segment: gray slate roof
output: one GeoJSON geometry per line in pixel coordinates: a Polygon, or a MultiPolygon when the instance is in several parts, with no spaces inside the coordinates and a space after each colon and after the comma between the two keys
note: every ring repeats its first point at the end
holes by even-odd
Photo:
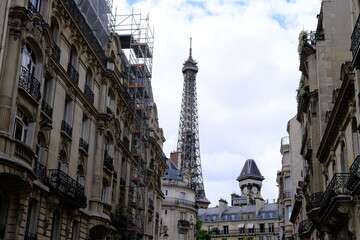
{"type": "Polygon", "coordinates": [[[240,174],[237,179],[239,181],[246,179],[250,179],[259,180],[261,181],[265,179],[261,174],[254,160],[252,159],[247,159],[245,163],[243,168],[240,174]]]}

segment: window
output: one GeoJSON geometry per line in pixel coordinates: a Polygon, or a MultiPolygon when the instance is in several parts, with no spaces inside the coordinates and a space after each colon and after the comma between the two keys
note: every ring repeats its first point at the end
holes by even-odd
{"type": "Polygon", "coordinates": [[[166,197],[168,194],[168,190],[166,190],[165,193],[166,197]]]}
{"type": "Polygon", "coordinates": [[[186,213],[184,212],[180,212],[180,220],[186,220],[186,213]]]}
{"type": "Polygon", "coordinates": [[[71,240],[77,240],[79,239],[80,225],[79,221],[75,220],[73,222],[72,231],[72,235],[71,240]]]}
{"type": "Polygon", "coordinates": [[[72,45],[70,53],[69,64],[73,66],[75,68],[76,68],[77,62],[77,52],[75,47],[73,46],[72,45]]]}
{"type": "Polygon", "coordinates": [[[110,187],[108,182],[104,179],[103,180],[102,188],[101,201],[105,203],[109,203],[109,197],[110,187]]]}
{"type": "Polygon", "coordinates": [[[33,14],[41,12],[40,11],[41,1],[39,0],[29,0],[28,7],[29,9],[33,14]]]}
{"type": "Polygon", "coordinates": [[[266,236],[266,240],[272,240],[272,236],[266,236]]]}
{"type": "Polygon", "coordinates": [[[353,142],[354,158],[355,158],[360,154],[359,149],[359,143],[357,131],[357,123],[356,118],[353,118],[352,123],[352,134],[353,142]]]}
{"type": "Polygon", "coordinates": [[[167,215],[167,210],[165,210],[165,215],[167,215]]]}
{"type": "Polygon", "coordinates": [[[226,225],[224,226],[223,227],[223,234],[228,234],[229,232],[229,227],[230,226],[226,225]]]}
{"type": "Polygon", "coordinates": [[[28,124],[29,124],[26,116],[21,109],[17,108],[16,113],[15,119],[15,123],[13,137],[16,139],[25,143],[27,135],[28,129],[28,124]]]}
{"type": "Polygon", "coordinates": [[[185,202],[185,192],[180,192],[180,199],[179,200],[180,204],[184,204],[185,202]]]}
{"type": "Polygon", "coordinates": [[[258,240],[264,240],[264,236],[258,236],[258,240]]]}
{"type": "Polygon", "coordinates": [[[341,167],[340,171],[341,173],[345,173],[347,171],[346,162],[345,146],[344,142],[342,142],[341,146],[340,161],[340,169],[341,167]]]}
{"type": "Polygon", "coordinates": [[[29,44],[25,44],[23,48],[22,59],[22,67],[27,71],[27,75],[28,77],[32,76],[36,76],[37,70],[36,65],[37,63],[35,54],[29,44]]]}
{"type": "Polygon", "coordinates": [[[77,181],[80,185],[84,186],[85,182],[85,176],[84,169],[82,165],[80,165],[78,166],[77,175],[77,181]]]}
{"type": "Polygon", "coordinates": [[[36,200],[32,199],[30,199],[29,202],[27,214],[27,220],[25,232],[25,235],[31,239],[36,236],[37,228],[36,230],[38,215],[38,203],[36,200]]]}
{"type": "Polygon", "coordinates": [[[260,230],[261,233],[265,232],[265,224],[261,223],[259,224],[260,230]]]}
{"type": "Polygon", "coordinates": [[[51,240],[58,240],[60,236],[61,224],[61,214],[58,212],[54,212],[53,216],[52,225],[51,240]]]}
{"type": "Polygon", "coordinates": [[[213,226],[211,224],[210,226],[209,224],[208,229],[209,232],[212,231],[213,226]]]}
{"type": "Polygon", "coordinates": [[[109,89],[107,99],[107,113],[110,114],[114,115],[115,109],[116,109],[115,104],[115,95],[111,89],[109,89]]]}
{"type": "Polygon", "coordinates": [[[253,213],[249,213],[248,218],[251,219],[253,218],[253,213]]]}
{"type": "Polygon", "coordinates": [[[290,155],[289,151],[284,152],[284,156],[283,154],[284,160],[284,165],[290,165],[290,155]]]}
{"type": "Polygon", "coordinates": [[[274,223],[269,223],[268,226],[269,228],[269,232],[274,232],[274,223]]]}
{"type": "Polygon", "coordinates": [[[61,151],[59,155],[59,158],[58,169],[65,173],[68,173],[68,165],[66,153],[63,151],[61,151]]]}
{"type": "Polygon", "coordinates": [[[92,73],[90,69],[88,69],[86,73],[86,79],[85,86],[87,86],[91,91],[92,89],[93,76],[92,73]]]}
{"type": "Polygon", "coordinates": [[[245,213],[243,213],[241,218],[243,219],[247,219],[247,214],[245,213]]]}
{"type": "Polygon", "coordinates": [[[90,126],[89,127],[90,123],[89,117],[88,119],[86,115],[83,115],[82,123],[81,134],[81,138],[87,142],[88,142],[89,136],[88,138],[90,126]]]}
{"type": "Polygon", "coordinates": [[[67,96],[65,100],[64,112],[64,116],[63,118],[66,123],[71,124],[72,107],[73,103],[72,99],[68,96],[67,96]]]}
{"type": "Polygon", "coordinates": [[[231,214],[233,215],[230,215],[230,219],[233,220],[235,220],[235,214],[231,214]]]}

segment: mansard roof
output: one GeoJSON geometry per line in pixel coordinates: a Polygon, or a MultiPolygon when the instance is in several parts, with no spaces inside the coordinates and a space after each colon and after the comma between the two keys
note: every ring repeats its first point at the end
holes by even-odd
{"type": "Polygon", "coordinates": [[[243,168],[240,174],[237,179],[239,181],[246,180],[244,179],[249,179],[260,180],[261,181],[265,179],[261,174],[254,160],[252,159],[248,159],[245,163],[243,168]]]}

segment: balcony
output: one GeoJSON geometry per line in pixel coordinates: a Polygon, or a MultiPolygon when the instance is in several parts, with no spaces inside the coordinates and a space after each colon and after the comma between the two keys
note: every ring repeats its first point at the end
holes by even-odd
{"type": "Polygon", "coordinates": [[[308,220],[304,220],[299,223],[298,232],[300,236],[309,236],[311,233],[312,227],[313,229],[313,224],[311,220],[307,219],[308,220]]]}
{"type": "Polygon", "coordinates": [[[70,139],[72,136],[72,129],[69,124],[65,121],[63,120],[61,124],[61,131],[63,131],[70,139]]]}
{"type": "Polygon", "coordinates": [[[308,214],[317,210],[319,210],[320,206],[321,199],[323,195],[323,192],[318,192],[311,194],[307,199],[306,205],[306,209],[308,214]]]}
{"type": "Polygon", "coordinates": [[[352,66],[354,67],[356,66],[357,68],[360,64],[359,62],[360,58],[359,50],[360,42],[360,14],[354,27],[353,32],[351,36],[351,46],[350,50],[352,53],[352,58],[353,56],[352,62],[352,66]]]}
{"type": "Polygon", "coordinates": [[[59,192],[65,202],[74,203],[79,206],[83,208],[87,207],[86,206],[86,202],[87,200],[84,191],[84,187],[62,171],[58,169],[52,169],[50,170],[49,171],[49,187],[53,190],[59,192]]]}
{"type": "Polygon", "coordinates": [[[358,155],[350,168],[350,175],[349,179],[348,186],[347,186],[352,195],[356,194],[360,189],[360,154],[359,157],[358,155]]]}
{"type": "Polygon", "coordinates": [[[292,198],[292,192],[288,190],[286,190],[283,194],[283,198],[285,199],[289,199],[292,198]]]}
{"type": "Polygon", "coordinates": [[[350,175],[346,173],[338,173],[334,175],[321,199],[320,206],[319,217],[323,219],[325,217],[332,212],[332,208],[334,207],[336,203],[347,202],[351,201],[350,200],[350,192],[347,187],[350,175]]]}
{"type": "Polygon", "coordinates": [[[186,220],[178,220],[178,229],[179,233],[184,234],[186,234],[190,228],[190,222],[186,220]]]}
{"type": "Polygon", "coordinates": [[[60,62],[61,50],[56,44],[55,44],[52,49],[52,55],[54,59],[58,62],[60,62]]]}
{"type": "Polygon", "coordinates": [[[104,156],[104,167],[105,167],[111,171],[115,170],[114,169],[113,162],[113,157],[110,156],[107,151],[105,151],[104,156]]]}
{"type": "Polygon", "coordinates": [[[162,205],[163,204],[165,206],[170,206],[172,205],[181,206],[195,208],[196,206],[195,202],[182,199],[176,198],[166,197],[163,201],[162,205]]]}
{"type": "Polygon", "coordinates": [[[94,102],[94,94],[90,87],[87,85],[85,85],[84,92],[85,97],[86,97],[91,104],[95,103],[94,102]]]}
{"type": "Polygon", "coordinates": [[[76,86],[77,84],[78,86],[79,78],[79,74],[75,68],[71,63],[69,63],[67,68],[67,72],[70,78],[76,86]]]}
{"type": "Polygon", "coordinates": [[[53,111],[52,107],[45,101],[43,100],[41,105],[41,109],[43,113],[51,119],[52,119],[53,111]]]}
{"type": "Polygon", "coordinates": [[[15,141],[15,153],[14,151],[15,156],[21,159],[26,161],[27,163],[31,165],[32,163],[32,161],[35,156],[35,154],[33,150],[29,146],[24,143],[20,141],[15,141]]]}
{"type": "Polygon", "coordinates": [[[21,65],[21,69],[19,81],[19,87],[23,89],[26,92],[34,99],[37,101],[41,98],[40,89],[40,83],[34,76],[26,67],[22,66],[21,65]]]}
{"type": "Polygon", "coordinates": [[[79,141],[79,148],[81,149],[86,153],[88,153],[89,144],[82,138],[80,138],[79,141]]]}
{"type": "Polygon", "coordinates": [[[211,233],[213,235],[229,235],[246,236],[253,235],[251,236],[258,235],[266,235],[264,234],[271,235],[277,235],[279,231],[279,228],[251,228],[243,229],[245,228],[240,228],[236,230],[218,230],[211,233]]]}
{"type": "Polygon", "coordinates": [[[47,170],[45,166],[40,163],[41,162],[36,161],[35,164],[34,171],[36,175],[38,180],[43,183],[46,184],[47,184],[48,180],[47,174],[47,170]]]}

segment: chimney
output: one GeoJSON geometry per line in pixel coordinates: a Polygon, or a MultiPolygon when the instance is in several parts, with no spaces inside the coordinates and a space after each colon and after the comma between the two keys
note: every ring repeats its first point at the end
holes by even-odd
{"type": "Polygon", "coordinates": [[[219,202],[219,216],[221,216],[223,212],[227,210],[229,208],[228,206],[228,202],[224,199],[220,199],[219,202]]]}
{"type": "Polygon", "coordinates": [[[170,159],[175,165],[179,170],[181,166],[180,162],[181,152],[182,151],[177,150],[173,151],[170,154],[170,159]]]}

